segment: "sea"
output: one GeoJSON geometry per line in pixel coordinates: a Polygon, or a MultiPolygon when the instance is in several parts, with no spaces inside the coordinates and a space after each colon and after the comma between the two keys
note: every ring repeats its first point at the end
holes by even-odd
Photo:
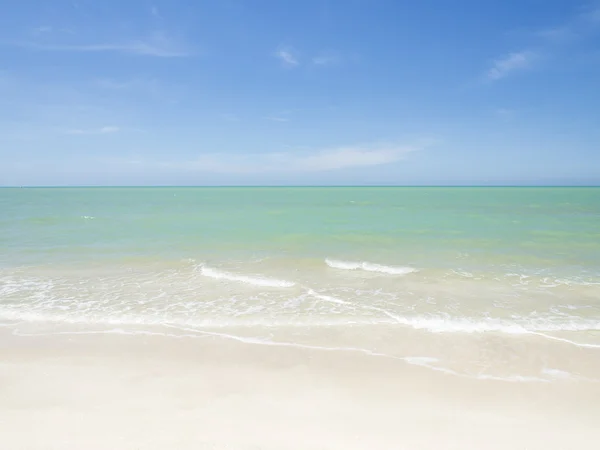
{"type": "Polygon", "coordinates": [[[0,188],[0,327],[18,336],[99,333],[163,335],[174,338],[219,337],[255,344],[351,352],[395,359],[457,377],[508,382],[560,383],[581,380],[600,381],[600,188],[504,187],[76,187],[68,188],[0,188]]]}

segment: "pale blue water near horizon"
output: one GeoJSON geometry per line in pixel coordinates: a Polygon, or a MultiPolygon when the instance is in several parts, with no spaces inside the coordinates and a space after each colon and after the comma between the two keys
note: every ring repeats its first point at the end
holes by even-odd
{"type": "Polygon", "coordinates": [[[547,381],[562,376],[591,378],[597,368],[600,343],[600,188],[424,188],[394,187],[156,188],[0,188],[0,321],[17,332],[86,329],[125,332],[156,332],[158,326],[181,331],[224,333],[255,342],[297,345],[331,345],[384,354],[453,374],[519,380],[531,379],[547,381]],[[524,350],[514,359],[515,346],[536,346],[536,356],[524,350]],[[569,350],[595,353],[576,359],[569,350]],[[495,339],[507,339],[498,350],[495,339]]]}

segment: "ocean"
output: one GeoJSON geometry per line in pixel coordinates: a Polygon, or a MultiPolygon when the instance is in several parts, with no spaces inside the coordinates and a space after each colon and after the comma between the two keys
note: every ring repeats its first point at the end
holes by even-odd
{"type": "Polygon", "coordinates": [[[568,380],[600,380],[600,188],[358,187],[118,187],[110,188],[0,188],[0,325],[16,336],[95,333],[200,337],[218,336],[251,344],[350,352],[395,359],[455,377],[477,380],[559,383],[568,380]]]}

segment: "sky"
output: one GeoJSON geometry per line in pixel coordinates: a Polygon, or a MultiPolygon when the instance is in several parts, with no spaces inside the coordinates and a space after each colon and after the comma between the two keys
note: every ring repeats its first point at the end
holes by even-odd
{"type": "Polygon", "coordinates": [[[418,0],[212,0],[126,1],[108,0],[5,1],[0,19],[0,185],[376,185],[600,185],[600,2],[572,0],[418,0]]]}

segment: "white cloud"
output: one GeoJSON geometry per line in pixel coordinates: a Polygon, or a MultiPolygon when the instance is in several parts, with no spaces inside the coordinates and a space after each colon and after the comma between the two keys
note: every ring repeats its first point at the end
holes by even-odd
{"type": "Polygon", "coordinates": [[[100,129],[100,133],[106,134],[107,133],[114,133],[120,131],[120,128],[115,126],[105,126],[100,129]]]}
{"type": "Polygon", "coordinates": [[[105,134],[110,134],[119,132],[121,128],[114,126],[106,126],[96,129],[70,129],[65,132],[66,134],[75,135],[82,135],[105,134]]]}
{"type": "Polygon", "coordinates": [[[588,37],[597,32],[600,25],[600,7],[594,9],[590,9],[580,14],[576,15],[564,23],[557,26],[543,29],[533,33],[548,42],[548,44],[563,44],[572,43],[578,40],[588,37]]]}
{"type": "Polygon", "coordinates": [[[523,51],[511,53],[494,61],[491,67],[486,73],[485,78],[490,81],[499,80],[515,72],[530,68],[541,59],[545,60],[555,58],[583,40],[596,36],[600,30],[600,7],[596,7],[572,16],[562,23],[555,26],[534,30],[530,35],[536,42],[523,51]]]}
{"type": "Polygon", "coordinates": [[[291,119],[290,118],[291,111],[282,111],[275,114],[265,117],[268,121],[269,120],[277,122],[287,122],[291,119]]]}
{"type": "Polygon", "coordinates": [[[524,70],[530,67],[538,55],[532,51],[526,50],[524,51],[511,53],[494,61],[492,66],[488,71],[486,75],[487,79],[493,81],[501,79],[516,71],[524,70]]]}
{"type": "Polygon", "coordinates": [[[354,147],[344,147],[335,149],[326,150],[311,154],[298,158],[293,162],[299,170],[313,171],[334,170],[353,167],[377,166],[392,163],[404,158],[408,152],[412,151],[412,148],[398,147],[385,147],[372,149],[368,148],[354,147]]]}
{"type": "Polygon", "coordinates": [[[56,44],[45,42],[32,42],[18,43],[17,45],[23,47],[43,51],[72,52],[110,52],[123,53],[143,56],[166,57],[183,57],[192,55],[186,48],[161,32],[158,32],[145,39],[132,40],[121,42],[97,43],[98,44],[62,43],[56,44]]]}
{"type": "Polygon", "coordinates": [[[303,172],[316,172],[331,171],[362,167],[377,166],[394,163],[404,159],[408,153],[419,149],[416,147],[375,145],[377,146],[351,146],[309,151],[305,150],[251,154],[205,154],[191,160],[182,162],[165,161],[150,163],[137,160],[134,165],[138,166],[151,167],[170,170],[230,174],[292,173],[303,172]]]}
{"type": "Polygon", "coordinates": [[[290,115],[291,115],[293,111],[291,110],[283,110],[268,116],[264,118],[271,121],[280,122],[286,122],[290,121],[290,115]]]}
{"type": "Polygon", "coordinates": [[[285,48],[280,48],[275,52],[275,56],[281,61],[284,66],[289,67],[294,67],[299,65],[299,60],[295,54],[294,50],[288,47],[283,47],[285,48]]]}
{"type": "MultiPolygon", "coordinates": [[[[290,68],[298,66],[301,64],[297,51],[290,47],[280,47],[274,54],[281,62],[283,66],[290,68]]],[[[336,52],[321,52],[307,61],[307,64],[311,64],[315,66],[329,66],[338,64],[341,62],[341,58],[336,52]]]]}
{"type": "Polygon", "coordinates": [[[593,26],[597,26],[600,25],[600,5],[597,1],[595,5],[591,5],[584,11],[580,14],[576,16],[574,20],[570,22],[575,26],[583,22],[593,26]]]}
{"type": "Polygon", "coordinates": [[[535,33],[535,35],[551,43],[565,43],[574,39],[578,36],[576,31],[569,26],[557,26],[557,27],[540,30],[535,33]]]}

